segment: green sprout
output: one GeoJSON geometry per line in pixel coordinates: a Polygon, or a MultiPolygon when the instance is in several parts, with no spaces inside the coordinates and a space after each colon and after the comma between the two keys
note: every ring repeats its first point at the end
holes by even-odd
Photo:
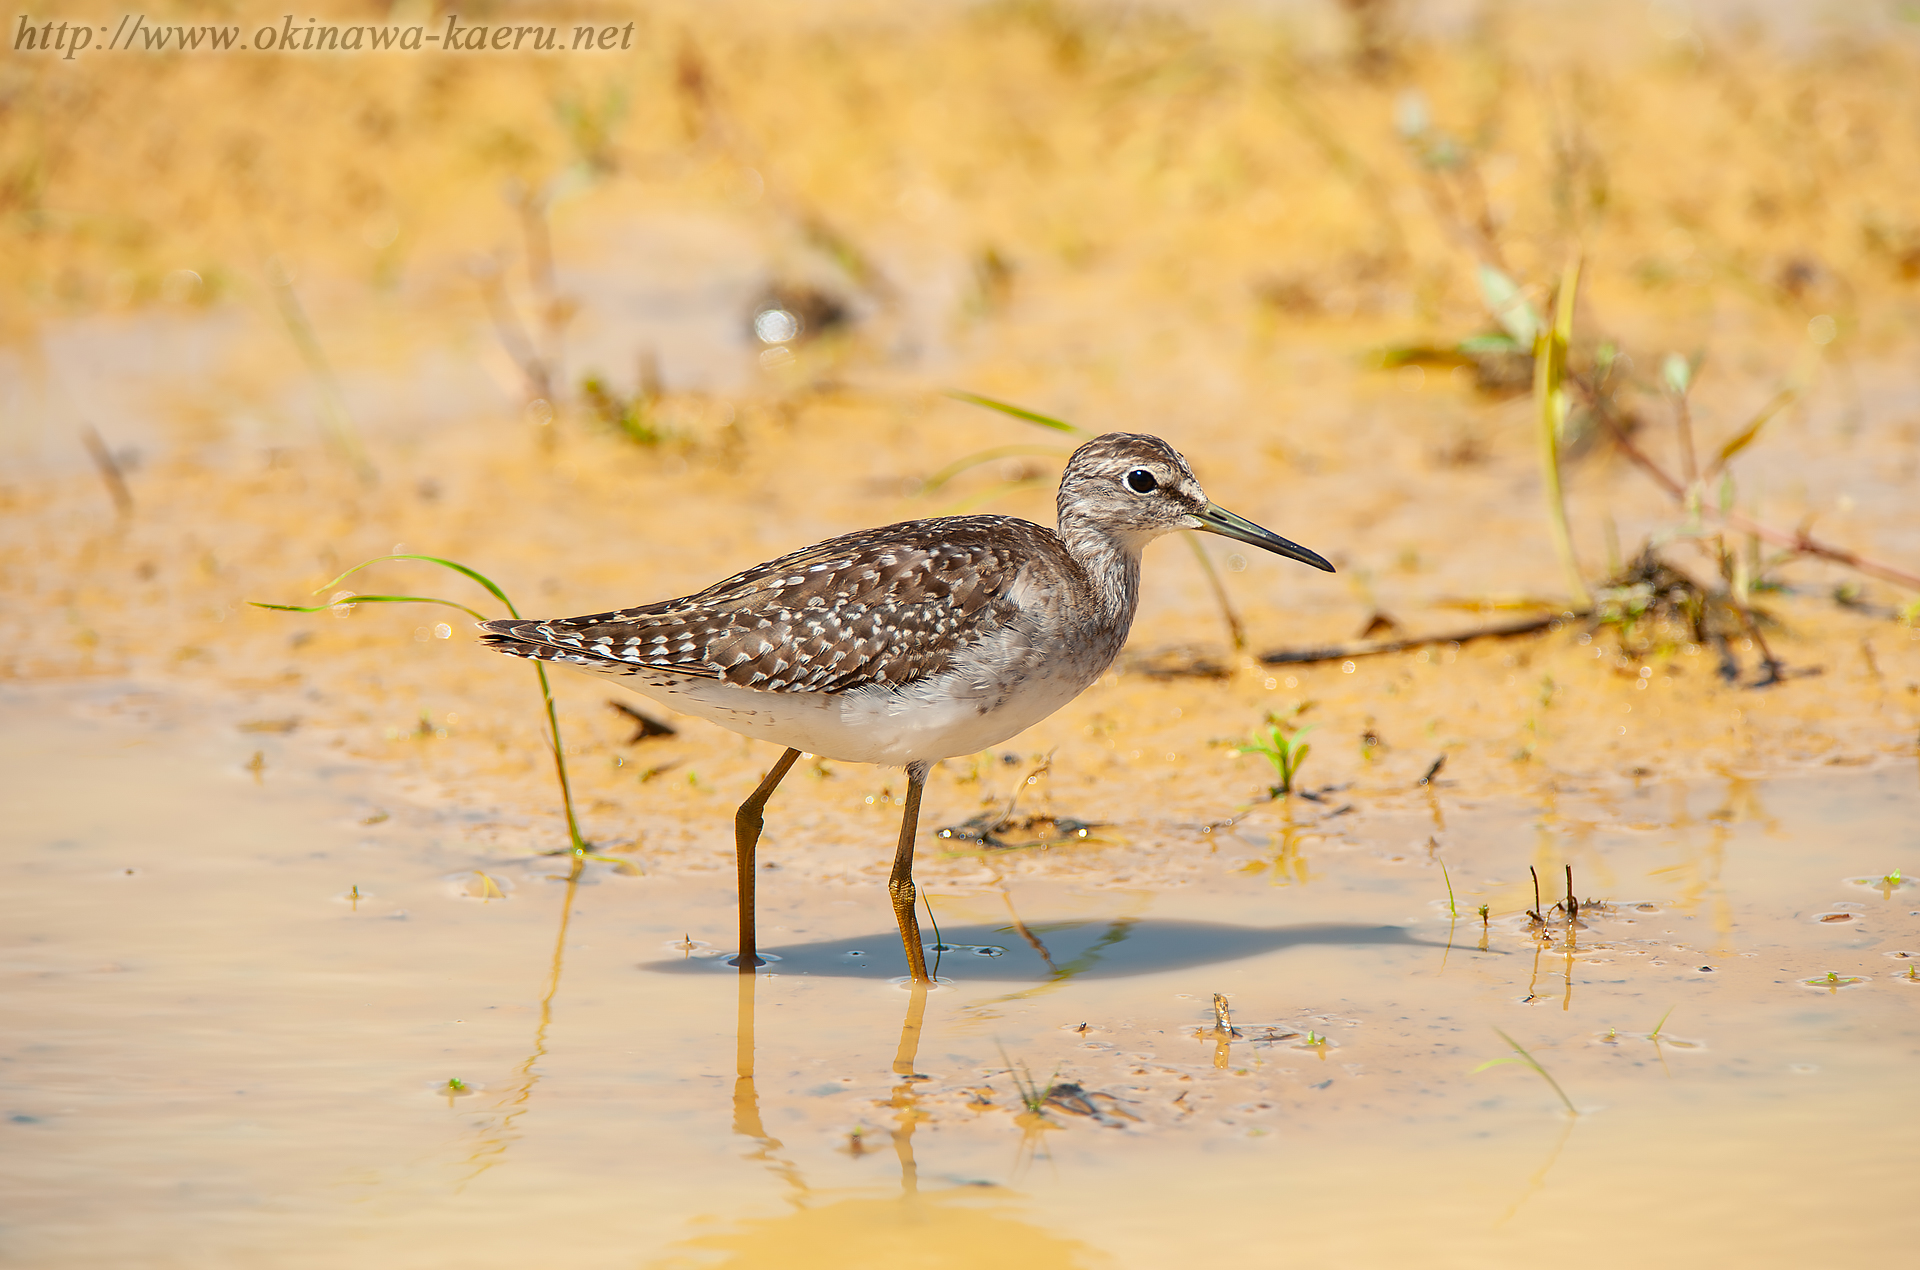
{"type": "Polygon", "coordinates": [[[1670,1008],[1661,1018],[1649,1035],[1648,1039],[1656,1042],[1660,1039],[1661,1033],[1665,1023],[1672,1012],[1678,1006],[1670,1008]]]}
{"type": "MultiPolygon", "coordinates": [[[[1538,421],[1538,444],[1552,540],[1576,607],[1587,610],[1593,604],[1575,556],[1562,484],[1560,459],[1570,410],[1566,371],[1581,266],[1577,257],[1568,262],[1562,273],[1551,327],[1538,320],[1508,327],[1518,340],[1522,334],[1521,326],[1530,326],[1534,353],[1534,395],[1538,421]]],[[[1487,289],[1488,304],[1497,314],[1512,313],[1510,300],[1505,308],[1496,304],[1494,290],[1487,289]]],[[[1482,264],[1482,289],[1497,272],[1482,264]]],[[[1517,293],[1510,279],[1499,278],[1517,293]]]]}
{"type": "Polygon", "coordinates": [[[1492,1067],[1509,1063],[1522,1063],[1536,1072],[1549,1084],[1572,1115],[1577,1117],[1580,1113],[1559,1085],[1540,1063],[1522,1046],[1500,1029],[1494,1028],[1495,1032],[1514,1050],[1516,1054],[1488,1060],[1471,1070],[1474,1074],[1492,1067]]]}
{"type": "Polygon", "coordinates": [[[652,394],[644,387],[631,398],[621,398],[598,376],[588,376],[581,383],[582,396],[595,415],[610,428],[630,441],[645,448],[657,448],[667,437],[654,418],[652,394]]]}
{"type": "Polygon", "coordinates": [[[1307,725],[1289,733],[1278,722],[1267,725],[1264,740],[1260,732],[1255,732],[1251,743],[1236,747],[1238,753],[1257,753],[1266,757],[1273,767],[1278,782],[1270,787],[1269,796],[1275,798],[1292,795],[1293,786],[1310,748],[1301,738],[1316,725],[1307,725]]]}
{"type": "MultiPolygon", "coordinates": [[[[1450,917],[1457,919],[1458,915],[1457,906],[1449,874],[1443,859],[1436,858],[1437,862],[1441,868],[1448,895],[1448,909],[1450,917]]],[[[1485,906],[1482,906],[1481,912],[1484,918],[1485,906]]]]}
{"type": "Polygon", "coordinates": [[[1047,1100],[1056,1082],[1052,1077],[1044,1088],[1032,1076],[1027,1065],[1023,1059],[1016,1065],[1009,1059],[1003,1045],[1000,1051],[1008,1073],[1015,1083],[1021,1102],[1028,1112],[1044,1118],[1047,1100]]]}

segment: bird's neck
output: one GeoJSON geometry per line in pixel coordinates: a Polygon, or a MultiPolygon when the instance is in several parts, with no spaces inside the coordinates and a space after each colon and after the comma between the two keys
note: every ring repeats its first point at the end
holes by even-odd
{"type": "Polygon", "coordinates": [[[1124,634],[1132,620],[1139,598],[1141,553],[1150,536],[1142,534],[1118,534],[1071,519],[1062,519],[1057,531],[1069,555],[1086,571],[1095,603],[1101,608],[1103,623],[1124,634]]]}

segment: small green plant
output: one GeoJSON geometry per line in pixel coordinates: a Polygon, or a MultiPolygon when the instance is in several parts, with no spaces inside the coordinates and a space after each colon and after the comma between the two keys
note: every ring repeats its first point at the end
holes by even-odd
{"type": "Polygon", "coordinates": [[[644,387],[631,398],[622,398],[597,376],[588,376],[581,382],[581,393],[586,403],[600,421],[627,440],[645,448],[655,448],[668,438],[656,422],[653,409],[655,394],[644,387]]]}
{"type": "Polygon", "coordinates": [[[1552,1088],[1566,1107],[1570,1114],[1577,1117],[1580,1113],[1557,1082],[1526,1049],[1500,1029],[1494,1028],[1495,1033],[1515,1051],[1514,1055],[1500,1057],[1486,1061],[1473,1069],[1471,1075],[1492,1067],[1509,1063],[1521,1063],[1529,1067],[1542,1077],[1552,1088]]]}
{"type": "MultiPolygon", "coordinates": [[[[1538,444],[1552,540],[1576,607],[1585,610],[1593,604],[1574,553],[1561,478],[1560,459],[1570,412],[1570,398],[1565,380],[1581,266],[1576,256],[1564,267],[1556,297],[1553,325],[1538,323],[1534,333],[1534,396],[1538,419],[1538,444]]],[[[1482,264],[1483,287],[1491,267],[1482,264]]]]}
{"type": "Polygon", "coordinates": [[[1301,1042],[1303,1047],[1324,1047],[1327,1043],[1327,1038],[1324,1034],[1320,1034],[1310,1028],[1301,1042]]]}
{"type": "MultiPolygon", "coordinates": [[[[570,782],[550,684],[542,664],[533,661],[548,727],[548,744],[554,760],[575,871],[586,858],[617,864],[621,862],[592,854],[580,831],[571,796],[570,782]]],[[[367,603],[427,603],[456,609],[482,622],[486,616],[467,606],[442,598],[407,595],[363,595],[341,592],[324,604],[305,606],[250,602],[255,608],[308,614],[333,610],[339,606],[367,603]]],[[[390,560],[426,561],[448,569],[475,581],[504,606],[510,616],[517,619],[521,615],[504,592],[494,581],[470,567],[447,559],[417,554],[396,554],[371,559],[349,569],[315,591],[314,595],[330,591],[346,578],[374,564],[390,560]]]]}
{"type": "Polygon", "coordinates": [[[458,1093],[466,1091],[468,1087],[466,1083],[458,1077],[451,1077],[446,1081],[445,1088],[452,1092],[458,1093]]]}
{"type": "Polygon", "coordinates": [[[1648,1039],[1657,1042],[1660,1038],[1665,1023],[1675,1007],[1670,1007],[1668,1011],[1664,1014],[1649,1035],[1648,1039]]]}
{"type": "MultiPolygon", "coordinates": [[[[1030,1114],[1044,1118],[1048,1098],[1057,1082],[1052,1076],[1043,1088],[1032,1076],[1027,1064],[1022,1060],[1016,1065],[1007,1055],[1002,1045],[1000,1051],[1008,1073],[1015,1083],[1021,1103],[1030,1114]]],[[[1058,1075],[1057,1069],[1053,1077],[1058,1075]]]]}
{"type": "Polygon", "coordinates": [[[1269,796],[1275,798],[1291,795],[1301,767],[1310,751],[1310,745],[1301,739],[1317,725],[1308,725],[1289,731],[1286,725],[1277,721],[1268,723],[1264,736],[1257,730],[1251,742],[1237,747],[1239,753],[1257,753],[1266,757],[1275,770],[1277,782],[1269,788],[1269,796]]]}
{"type": "MultiPolygon", "coordinates": [[[[1443,859],[1435,858],[1441,869],[1448,894],[1448,910],[1450,918],[1458,919],[1458,910],[1449,874],[1443,859]]],[[[1481,911],[1483,918],[1486,910],[1483,905],[1481,911]]]]}

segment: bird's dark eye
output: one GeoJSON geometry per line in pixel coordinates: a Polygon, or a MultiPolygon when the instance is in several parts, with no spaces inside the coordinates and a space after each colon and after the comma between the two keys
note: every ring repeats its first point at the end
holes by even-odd
{"type": "Polygon", "coordinates": [[[1158,481],[1152,473],[1145,469],[1134,469],[1125,476],[1125,484],[1133,492],[1144,495],[1153,492],[1158,486],[1158,481]]]}

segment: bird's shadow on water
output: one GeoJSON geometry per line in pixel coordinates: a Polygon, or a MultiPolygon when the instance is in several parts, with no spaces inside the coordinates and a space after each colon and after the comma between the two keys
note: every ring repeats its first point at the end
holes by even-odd
{"type": "MultiPolygon", "coordinates": [[[[937,976],[959,982],[1046,982],[1069,978],[1126,977],[1228,962],[1297,946],[1350,947],[1373,946],[1443,947],[1439,942],[1416,938],[1403,927],[1330,923],[1256,927],[1194,921],[1124,917],[942,927],[938,940],[925,930],[929,970],[938,960],[937,976]]],[[[907,974],[906,958],[896,932],[889,932],[799,944],[761,944],[762,954],[772,954],[763,972],[787,975],[888,979],[907,974]]],[[[738,973],[728,955],[701,957],[679,957],[644,963],[642,969],[667,973],[738,973]]]]}

